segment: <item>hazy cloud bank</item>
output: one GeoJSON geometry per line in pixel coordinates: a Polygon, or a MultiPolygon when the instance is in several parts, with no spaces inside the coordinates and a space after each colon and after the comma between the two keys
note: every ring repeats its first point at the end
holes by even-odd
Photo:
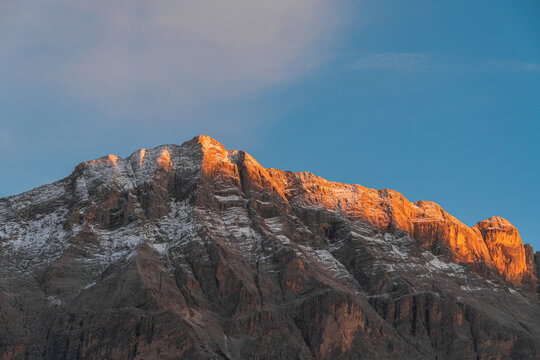
{"type": "Polygon", "coordinates": [[[204,1],[200,0],[134,0],[83,1],[51,0],[10,1],[2,0],[0,5],[0,73],[6,86],[24,83],[24,86],[47,91],[63,91],[105,107],[113,111],[143,107],[142,101],[157,108],[172,106],[195,107],[216,99],[225,99],[248,95],[301,76],[323,56],[325,47],[332,38],[340,15],[336,3],[320,0],[285,0],[263,1],[237,0],[204,1]]]}

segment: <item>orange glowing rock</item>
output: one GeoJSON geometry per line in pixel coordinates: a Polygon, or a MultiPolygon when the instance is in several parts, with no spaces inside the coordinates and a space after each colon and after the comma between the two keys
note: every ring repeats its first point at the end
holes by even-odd
{"type": "Polygon", "coordinates": [[[118,168],[117,162],[118,156],[110,154],[107,157],[107,163],[111,163],[115,166],[114,167],[118,168]]]}
{"type": "Polygon", "coordinates": [[[168,171],[173,168],[172,167],[173,165],[171,160],[171,156],[168,150],[167,149],[163,149],[160,156],[157,160],[161,167],[167,171],[168,171]]]}
{"type": "Polygon", "coordinates": [[[114,167],[118,168],[117,161],[119,156],[110,154],[101,158],[89,161],[84,162],[85,165],[93,166],[97,164],[107,164],[112,163],[114,167]]]}
{"type": "Polygon", "coordinates": [[[143,149],[140,150],[139,155],[139,167],[142,167],[144,156],[145,158],[146,152],[147,150],[143,148],[143,149]]]}
{"type": "Polygon", "coordinates": [[[525,249],[517,229],[506,219],[499,217],[492,217],[488,219],[480,222],[472,229],[477,229],[480,233],[488,248],[492,256],[493,264],[500,272],[505,274],[508,279],[515,280],[520,280],[527,271],[527,263],[525,249]]]}
{"type": "Polygon", "coordinates": [[[361,220],[382,232],[400,230],[415,238],[424,249],[440,251],[442,245],[449,253],[455,261],[473,265],[481,262],[494,269],[507,280],[518,283],[528,276],[533,276],[533,269],[527,266],[525,251],[517,230],[507,221],[501,218],[493,218],[481,222],[472,228],[464,224],[441,208],[438,204],[428,201],[411,202],[398,192],[393,190],[376,190],[357,185],[332,182],[307,172],[294,172],[264,168],[246,152],[226,150],[219,142],[208,136],[198,136],[197,143],[201,144],[203,155],[202,172],[207,182],[230,181],[232,185],[239,185],[253,196],[257,194],[263,194],[264,199],[258,199],[264,202],[272,198],[286,212],[290,211],[291,205],[315,207],[341,213],[345,216],[361,220]]]}

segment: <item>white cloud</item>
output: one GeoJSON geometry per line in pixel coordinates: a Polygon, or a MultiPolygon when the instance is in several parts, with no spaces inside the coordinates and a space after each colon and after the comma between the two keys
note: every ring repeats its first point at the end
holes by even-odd
{"type": "Polygon", "coordinates": [[[360,70],[390,70],[403,71],[423,69],[433,64],[430,56],[420,53],[384,53],[382,54],[369,55],[360,58],[351,64],[351,69],[360,70]]]}
{"type": "Polygon", "coordinates": [[[518,71],[535,72],[540,71],[540,64],[536,63],[517,60],[482,60],[475,63],[453,63],[446,60],[444,56],[431,54],[410,52],[408,53],[387,53],[373,54],[360,57],[350,64],[349,68],[353,70],[373,70],[396,71],[404,72],[411,71],[419,71],[428,70],[432,71],[457,73],[470,72],[497,71],[518,71]]]}
{"type": "Polygon", "coordinates": [[[540,72],[540,64],[538,63],[529,62],[517,60],[493,60],[489,62],[489,68],[514,71],[540,72]]]}
{"type": "Polygon", "coordinates": [[[212,100],[243,96],[298,77],[308,71],[311,64],[319,61],[338,23],[339,12],[336,3],[323,0],[276,0],[270,1],[238,0],[114,0],[93,1],[47,0],[10,1],[2,0],[0,4],[0,54],[0,76],[12,82],[21,82],[37,88],[67,91],[113,109],[140,105],[141,98],[160,106],[171,104],[196,106],[212,100]]]}

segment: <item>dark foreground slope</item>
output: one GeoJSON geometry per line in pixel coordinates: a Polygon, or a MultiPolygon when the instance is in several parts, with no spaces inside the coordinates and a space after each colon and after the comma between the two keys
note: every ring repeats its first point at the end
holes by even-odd
{"type": "Polygon", "coordinates": [[[539,256],[523,245],[515,228],[503,218],[491,218],[470,229],[431,202],[410,203],[397,192],[329,182],[307,173],[293,173],[263,168],[245,152],[227,151],[216,141],[202,135],[180,146],[170,145],[136,152],[125,160],[112,155],[79,165],[68,178],[0,201],[0,358],[5,359],[383,359],[540,359],[540,305],[536,293],[539,256]]]}

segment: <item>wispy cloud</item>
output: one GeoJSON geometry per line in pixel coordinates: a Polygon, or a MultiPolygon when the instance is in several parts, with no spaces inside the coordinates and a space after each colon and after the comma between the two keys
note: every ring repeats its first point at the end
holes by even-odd
{"type": "Polygon", "coordinates": [[[515,71],[538,72],[540,72],[540,63],[529,62],[517,60],[492,60],[488,62],[487,68],[491,69],[500,70],[515,71]]]}
{"type": "Polygon", "coordinates": [[[173,104],[192,106],[218,99],[243,96],[295,78],[306,72],[322,53],[338,23],[339,12],[337,7],[324,0],[285,0],[263,1],[241,0],[204,1],[196,0],[114,0],[83,2],[67,0],[31,0],[16,2],[1,2],[0,14],[10,14],[1,19],[0,32],[0,75],[12,83],[25,82],[29,87],[62,89],[84,98],[113,107],[141,107],[141,98],[156,103],[158,107],[173,104]]]}
{"type": "Polygon", "coordinates": [[[361,71],[374,70],[385,71],[408,72],[429,70],[431,71],[459,73],[494,71],[540,72],[540,64],[536,63],[510,59],[500,60],[487,59],[469,63],[458,63],[445,59],[445,56],[423,53],[385,53],[366,55],[358,58],[350,63],[349,69],[361,71]]]}
{"type": "Polygon", "coordinates": [[[420,53],[385,53],[381,54],[377,54],[364,56],[359,58],[350,65],[350,69],[361,70],[384,70],[407,71],[420,70],[433,65],[433,61],[430,55],[420,53]]]}

